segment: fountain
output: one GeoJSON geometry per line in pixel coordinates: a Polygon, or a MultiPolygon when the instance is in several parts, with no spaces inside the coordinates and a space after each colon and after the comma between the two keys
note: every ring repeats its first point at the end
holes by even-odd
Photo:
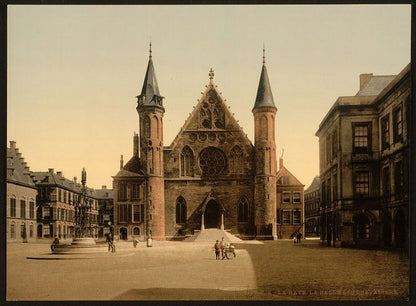
{"type": "Polygon", "coordinates": [[[59,244],[59,240],[55,239],[51,246],[52,254],[77,254],[103,252],[107,251],[106,245],[97,245],[93,237],[91,224],[92,218],[91,212],[92,210],[91,204],[86,197],[87,190],[86,185],[86,172],[84,167],[82,173],[82,181],[81,193],[80,195],[75,203],[75,237],[70,244],[59,244]]]}

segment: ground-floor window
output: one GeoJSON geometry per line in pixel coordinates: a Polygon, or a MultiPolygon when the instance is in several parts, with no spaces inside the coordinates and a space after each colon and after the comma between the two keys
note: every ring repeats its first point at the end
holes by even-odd
{"type": "Polygon", "coordinates": [[[136,226],[133,230],[133,235],[140,235],[140,229],[137,227],[136,226]]]}
{"type": "Polygon", "coordinates": [[[46,226],[44,226],[43,229],[43,236],[49,236],[50,234],[50,227],[46,226]]]}
{"type": "Polygon", "coordinates": [[[368,217],[366,215],[362,214],[360,215],[359,215],[354,218],[356,233],[356,238],[361,239],[369,239],[370,237],[370,221],[368,217]]]}
{"type": "Polygon", "coordinates": [[[29,232],[30,238],[32,238],[34,234],[34,228],[33,224],[30,224],[30,231],[29,232]]]}
{"type": "Polygon", "coordinates": [[[11,223],[10,228],[10,236],[11,238],[15,238],[15,224],[13,223],[11,223]]]}
{"type": "Polygon", "coordinates": [[[283,224],[288,224],[292,223],[290,221],[290,213],[292,212],[288,211],[283,211],[282,218],[283,220],[283,224]]]}
{"type": "Polygon", "coordinates": [[[293,210],[293,224],[300,224],[301,222],[301,212],[299,210],[295,210],[294,212],[293,210]]]}

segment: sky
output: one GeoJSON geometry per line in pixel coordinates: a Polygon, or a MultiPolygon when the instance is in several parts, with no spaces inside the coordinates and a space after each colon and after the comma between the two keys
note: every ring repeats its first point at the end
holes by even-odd
{"type": "Polygon", "coordinates": [[[359,76],[362,72],[377,75],[397,75],[410,61],[410,5],[197,5],[146,6],[136,5],[104,6],[68,5],[9,5],[7,31],[7,141],[13,140],[32,171],[47,171],[49,167],[62,172],[66,178],[80,177],[83,166],[87,172],[87,186],[95,188],[112,187],[112,177],[118,173],[121,154],[127,162],[133,154],[133,136],[139,125],[136,96],[140,93],[148,61],[149,42],[152,41],[152,56],[161,95],[165,96],[164,133],[164,146],[170,145],[209,82],[209,68],[215,70],[214,82],[250,140],[254,143],[254,125],[252,112],[262,65],[262,50],[265,45],[267,70],[277,110],[276,125],[277,159],[283,154],[285,167],[307,187],[319,172],[318,139],[315,135],[321,121],[338,97],[355,95],[359,89],[359,76]]]}

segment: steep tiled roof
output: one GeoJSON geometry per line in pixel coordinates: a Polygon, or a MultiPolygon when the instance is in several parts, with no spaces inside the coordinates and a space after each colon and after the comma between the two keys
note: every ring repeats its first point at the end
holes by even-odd
{"type": "Polygon", "coordinates": [[[94,190],[94,194],[96,198],[101,199],[105,199],[107,198],[112,199],[114,194],[114,191],[112,189],[108,189],[104,188],[106,189],[98,189],[94,190]]]}
{"type": "Polygon", "coordinates": [[[263,64],[257,93],[255,103],[253,110],[258,108],[265,107],[271,107],[276,108],[274,101],[268,76],[266,66],[263,64]]]}
{"type": "Polygon", "coordinates": [[[7,148],[7,182],[15,183],[23,185],[34,188],[36,188],[34,183],[30,176],[30,172],[29,168],[24,161],[19,151],[15,146],[15,142],[11,142],[11,148],[7,148]]]}
{"type": "Polygon", "coordinates": [[[281,158],[280,161],[280,168],[276,175],[276,180],[278,185],[299,185],[304,186],[288,169],[283,166],[283,162],[281,158]],[[284,177],[288,177],[288,183],[285,182],[281,179],[284,177]]]}
{"type": "Polygon", "coordinates": [[[306,192],[310,190],[320,188],[320,177],[318,176],[316,176],[313,180],[311,184],[305,191],[306,192]]]}

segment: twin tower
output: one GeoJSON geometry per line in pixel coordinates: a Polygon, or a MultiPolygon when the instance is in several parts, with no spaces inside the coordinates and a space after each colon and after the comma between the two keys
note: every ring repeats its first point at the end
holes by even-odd
{"type": "MultiPolygon", "coordinates": [[[[140,152],[140,158],[141,166],[147,178],[146,195],[149,230],[147,235],[151,234],[155,240],[166,240],[165,221],[165,211],[173,211],[168,206],[173,204],[165,203],[165,188],[163,130],[163,117],[165,110],[163,104],[164,97],[160,94],[153,64],[151,46],[150,44],[150,54],[146,73],[141,92],[137,97],[137,110],[139,117],[140,148],[135,148],[136,152],[140,152]]],[[[274,102],[265,64],[265,58],[263,49],[263,64],[255,102],[252,111],[254,116],[255,130],[255,141],[253,151],[251,155],[253,196],[253,218],[255,235],[257,239],[277,239],[276,220],[276,175],[277,169],[275,135],[275,118],[277,110],[274,102]]],[[[193,213],[188,210],[188,215],[193,213]]]]}

